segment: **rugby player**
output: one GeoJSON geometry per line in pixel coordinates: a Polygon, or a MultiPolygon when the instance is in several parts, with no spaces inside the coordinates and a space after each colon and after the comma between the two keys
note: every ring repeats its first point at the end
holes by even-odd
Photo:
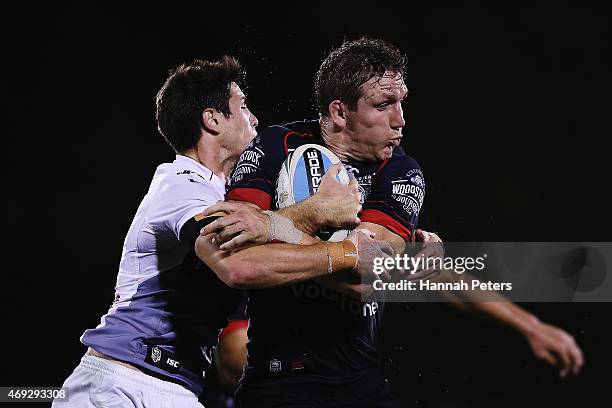
{"type": "MultiPolygon", "coordinates": [[[[148,192],[138,208],[124,242],[113,304],[96,328],[85,331],[80,341],[89,348],[80,363],[63,385],[69,389],[69,402],[54,402],[54,406],[86,407],[91,406],[150,407],[164,406],[201,407],[197,397],[203,389],[203,373],[209,366],[219,333],[242,298],[242,291],[231,287],[266,287],[297,282],[338,272],[358,275],[365,272],[356,264],[369,265],[372,257],[391,253],[389,245],[377,243],[365,234],[357,234],[342,243],[317,243],[313,245],[270,244],[232,252],[232,262],[218,260],[217,264],[227,266],[218,276],[196,257],[194,244],[201,228],[215,218],[201,215],[207,207],[224,198],[226,176],[233,168],[242,152],[256,135],[257,118],[248,110],[244,93],[239,88],[244,73],[235,58],[225,57],[218,61],[210,62],[197,60],[173,70],[158,94],[156,115],[159,131],[176,153],[176,159],[157,168],[148,192]],[[263,256],[272,256],[271,260],[262,265],[263,256]]],[[[360,205],[356,182],[344,186],[335,180],[339,165],[323,176],[319,192],[304,205],[299,204],[274,218],[270,213],[264,217],[283,223],[318,225],[335,224],[351,226],[356,223],[360,205]]]]}
{"type": "MultiPolygon", "coordinates": [[[[418,218],[425,192],[425,181],[419,164],[399,147],[405,123],[401,104],[408,92],[404,82],[405,58],[394,46],[381,40],[363,38],[343,44],[329,53],[320,66],[315,85],[320,120],[300,121],[264,129],[247,150],[258,154],[243,154],[232,176],[226,199],[256,204],[263,210],[274,209],[274,189],[281,165],[290,151],[303,144],[314,143],[326,146],[334,152],[358,181],[363,203],[360,226],[374,232],[377,238],[388,242],[401,251],[419,233],[421,240],[437,242],[440,237],[417,230],[418,218]]],[[[377,348],[377,340],[384,303],[375,301],[359,302],[328,289],[342,290],[345,283],[329,278],[319,278],[284,287],[249,291],[248,315],[250,319],[247,365],[238,396],[240,407],[386,407],[397,406],[384,376],[377,348]]],[[[582,364],[582,355],[573,338],[560,329],[540,322],[532,315],[508,302],[475,302],[471,307],[493,317],[524,334],[538,357],[558,366],[562,375],[572,371],[576,373],[582,364]]],[[[204,228],[198,241],[215,234],[218,242],[230,250],[242,242],[263,243],[266,239],[259,231],[266,231],[265,219],[258,228],[231,228],[234,224],[258,217],[254,209],[238,202],[226,202],[211,207],[206,211],[241,211],[241,221],[227,217],[216,220],[204,228]]],[[[260,262],[271,262],[272,255],[263,255],[260,262]]]]}

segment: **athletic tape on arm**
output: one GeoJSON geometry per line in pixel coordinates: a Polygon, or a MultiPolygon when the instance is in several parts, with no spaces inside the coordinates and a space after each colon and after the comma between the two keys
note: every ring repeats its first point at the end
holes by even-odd
{"type": "Polygon", "coordinates": [[[300,244],[303,238],[304,233],[296,228],[291,220],[288,218],[271,211],[267,210],[262,212],[270,217],[270,234],[269,241],[275,240],[292,244],[300,244]]]}

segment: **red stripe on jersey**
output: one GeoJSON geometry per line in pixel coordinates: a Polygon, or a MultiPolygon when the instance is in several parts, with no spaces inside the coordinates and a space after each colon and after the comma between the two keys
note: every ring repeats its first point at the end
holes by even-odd
{"type": "MultiPolygon", "coordinates": [[[[396,220],[398,220],[413,227],[414,229],[415,225],[415,224],[411,222],[396,211],[390,206],[385,201],[379,200],[365,200],[367,201],[363,204],[377,204],[377,203],[388,209],[390,213],[392,213],[390,216],[396,220]]],[[[379,211],[384,213],[386,214],[390,214],[383,211],[379,211]]]]}
{"type": "Polygon", "coordinates": [[[361,222],[369,222],[381,225],[387,228],[398,235],[402,237],[406,241],[410,241],[411,231],[403,225],[390,216],[383,212],[377,210],[371,209],[366,209],[361,212],[360,216],[361,222]]]}
{"type": "Polygon", "coordinates": [[[219,335],[219,339],[237,330],[242,329],[247,329],[248,327],[248,320],[230,320],[226,327],[223,329],[219,335]]]}
{"type": "Polygon", "coordinates": [[[235,188],[226,194],[226,200],[231,200],[246,201],[258,205],[261,209],[266,210],[271,209],[272,197],[268,194],[256,188],[235,188]]]}
{"type": "Polygon", "coordinates": [[[376,173],[380,172],[387,164],[389,160],[390,159],[387,159],[383,161],[378,167],[376,173]]]}
{"type": "Polygon", "coordinates": [[[314,135],[311,133],[299,133],[294,131],[290,131],[284,135],[284,147],[285,155],[288,155],[288,136],[292,134],[294,134],[301,137],[311,137],[314,135]]]}

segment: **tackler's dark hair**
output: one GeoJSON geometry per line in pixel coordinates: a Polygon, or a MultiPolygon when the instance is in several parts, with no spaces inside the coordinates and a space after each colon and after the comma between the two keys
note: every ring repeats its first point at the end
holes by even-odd
{"type": "Polygon", "coordinates": [[[240,86],[244,80],[245,73],[237,59],[229,56],[225,56],[217,61],[210,61],[196,60],[188,64],[183,64],[170,71],[169,75],[156,97],[156,118],[159,131],[172,148],[178,153],[195,146],[200,138],[202,127],[202,121],[201,116],[204,109],[213,108],[229,117],[231,113],[229,103],[232,81],[240,86]]]}

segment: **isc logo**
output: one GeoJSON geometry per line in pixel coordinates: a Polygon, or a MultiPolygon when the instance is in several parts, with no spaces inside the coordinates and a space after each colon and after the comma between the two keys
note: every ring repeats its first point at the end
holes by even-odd
{"type": "Polygon", "coordinates": [[[306,157],[308,160],[308,165],[309,169],[312,192],[315,193],[319,187],[322,175],[321,170],[321,159],[318,151],[311,149],[306,152],[306,157]]]}
{"type": "Polygon", "coordinates": [[[171,366],[177,368],[178,368],[180,363],[177,361],[170,358],[167,358],[167,359],[166,363],[171,366]]]}

